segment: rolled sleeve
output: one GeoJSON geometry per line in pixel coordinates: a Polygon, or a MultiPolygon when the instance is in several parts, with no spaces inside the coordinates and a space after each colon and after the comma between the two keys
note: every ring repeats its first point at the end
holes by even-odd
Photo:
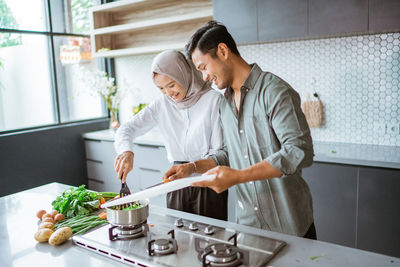
{"type": "Polygon", "coordinates": [[[313,149],[311,136],[309,127],[307,123],[304,115],[300,108],[300,97],[293,89],[282,87],[275,87],[269,95],[269,101],[271,108],[267,111],[275,133],[281,145],[281,149],[267,157],[265,160],[271,164],[275,168],[280,171],[285,175],[290,175],[298,172],[301,168],[306,167],[311,165],[313,160],[313,149]]]}
{"type": "Polygon", "coordinates": [[[221,149],[221,150],[216,151],[215,154],[211,155],[208,156],[208,158],[212,159],[216,164],[217,165],[229,166],[229,160],[227,151],[225,149],[221,149]]]}

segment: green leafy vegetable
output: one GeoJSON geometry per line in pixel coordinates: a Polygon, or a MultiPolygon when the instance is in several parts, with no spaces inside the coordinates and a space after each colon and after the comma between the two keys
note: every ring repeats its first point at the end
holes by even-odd
{"type": "Polygon", "coordinates": [[[70,218],[79,215],[88,215],[95,210],[99,209],[100,202],[100,198],[97,193],[89,190],[85,189],[85,185],[82,185],[77,188],[70,188],[66,190],[52,202],[53,209],[57,210],[58,212],[64,214],[65,218],[70,218]]]}

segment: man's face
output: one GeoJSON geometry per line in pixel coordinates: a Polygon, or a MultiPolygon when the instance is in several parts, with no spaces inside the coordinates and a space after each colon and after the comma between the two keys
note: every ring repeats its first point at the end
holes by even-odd
{"type": "Polygon", "coordinates": [[[163,74],[158,74],[158,73],[154,75],[154,82],[156,86],[160,88],[161,92],[172,98],[177,102],[181,101],[185,98],[186,94],[186,90],[177,82],[169,77],[163,74]]]}
{"type": "Polygon", "coordinates": [[[202,74],[203,80],[207,81],[212,82],[220,89],[224,89],[231,84],[229,77],[229,73],[230,73],[229,69],[225,63],[220,57],[217,52],[217,57],[212,57],[209,53],[203,54],[197,47],[192,54],[192,60],[195,66],[202,74]]]}

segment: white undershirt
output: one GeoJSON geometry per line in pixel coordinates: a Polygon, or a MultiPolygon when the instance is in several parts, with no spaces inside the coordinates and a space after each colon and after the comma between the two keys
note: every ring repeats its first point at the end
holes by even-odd
{"type": "Polygon", "coordinates": [[[220,125],[219,110],[219,102],[222,96],[221,94],[214,90],[210,90],[201,97],[196,104],[187,109],[178,109],[173,105],[167,101],[166,96],[162,95],[120,127],[116,133],[114,144],[117,154],[127,151],[133,151],[133,140],[138,137],[150,131],[153,127],[158,126],[163,137],[168,156],[169,162],[178,161],[190,161],[207,158],[208,156],[216,153],[223,145],[222,130],[220,125]]]}

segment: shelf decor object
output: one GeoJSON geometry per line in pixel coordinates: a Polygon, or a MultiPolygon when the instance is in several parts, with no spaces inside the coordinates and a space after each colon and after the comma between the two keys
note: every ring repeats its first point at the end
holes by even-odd
{"type": "Polygon", "coordinates": [[[91,9],[91,33],[92,51],[94,57],[113,57],[160,52],[167,49],[183,49],[190,36],[202,25],[213,18],[212,0],[123,0],[96,6],[91,9]]]}

